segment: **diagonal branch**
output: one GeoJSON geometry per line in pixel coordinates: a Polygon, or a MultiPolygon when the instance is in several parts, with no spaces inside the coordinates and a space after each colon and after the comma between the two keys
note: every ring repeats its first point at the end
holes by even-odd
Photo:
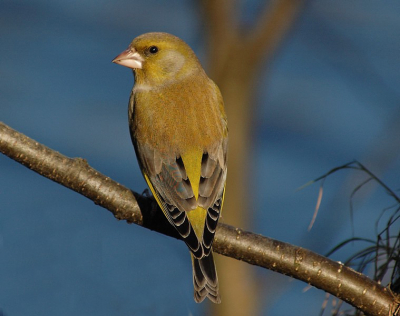
{"type": "MultiPolygon", "coordinates": [[[[240,67],[242,65],[246,70],[243,75],[247,74],[251,76],[258,71],[262,62],[270,60],[280,46],[281,42],[285,39],[287,34],[297,20],[307,0],[274,0],[265,5],[254,24],[249,30],[243,31],[240,25],[238,15],[238,5],[237,1],[231,0],[201,0],[200,3],[206,24],[209,30],[207,39],[208,43],[209,69],[212,78],[219,84],[226,72],[232,67],[240,67]]],[[[244,78],[242,82],[247,82],[244,78]]]]}
{"type": "MultiPolygon", "coordinates": [[[[370,315],[392,315],[399,302],[391,292],[379,284],[343,265],[305,249],[265,237],[220,223],[217,230],[213,247],[216,252],[255,265],[273,270],[296,278],[328,292],[356,307],[370,315]]],[[[174,230],[164,217],[153,198],[141,196],[107,177],[90,167],[84,159],[78,158],[69,158],[35,141],[0,122],[0,151],[4,154],[34,171],[85,196],[97,204],[111,211],[116,218],[125,220],[173,237],[178,238],[174,230]]]]}
{"type": "Polygon", "coordinates": [[[290,30],[302,11],[305,4],[306,0],[273,0],[270,4],[265,6],[263,11],[257,20],[255,25],[249,34],[246,45],[248,52],[248,62],[257,67],[264,60],[270,60],[283,40],[285,39],[289,30],[290,30]]]}

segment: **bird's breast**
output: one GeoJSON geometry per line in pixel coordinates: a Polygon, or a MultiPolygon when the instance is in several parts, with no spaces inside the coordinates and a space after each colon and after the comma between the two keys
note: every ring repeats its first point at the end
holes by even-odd
{"type": "Polygon", "coordinates": [[[136,141],[140,143],[145,143],[161,153],[171,154],[172,152],[178,154],[195,149],[204,149],[223,139],[224,129],[220,111],[219,110],[218,98],[210,85],[206,84],[201,85],[197,82],[191,82],[187,84],[172,85],[163,89],[139,90],[133,93],[132,112],[132,121],[131,132],[136,141]]]}

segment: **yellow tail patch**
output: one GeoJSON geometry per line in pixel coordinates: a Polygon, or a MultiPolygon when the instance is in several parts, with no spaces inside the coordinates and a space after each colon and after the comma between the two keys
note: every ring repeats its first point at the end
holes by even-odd
{"type": "Polygon", "coordinates": [[[198,199],[199,184],[201,175],[201,163],[203,154],[203,150],[199,149],[193,149],[189,150],[183,154],[181,156],[187,175],[190,181],[195,198],[198,199]]]}
{"type": "MultiPolygon", "coordinates": [[[[199,149],[191,149],[182,154],[181,155],[182,160],[188,177],[190,181],[193,192],[197,201],[199,192],[199,186],[201,174],[201,163],[203,154],[203,150],[199,149]]],[[[197,208],[186,213],[198,239],[202,240],[205,222],[207,211],[201,207],[197,207],[197,208]]]]}
{"type": "Polygon", "coordinates": [[[205,221],[206,216],[207,212],[206,210],[200,207],[198,207],[194,210],[190,211],[186,213],[198,239],[202,241],[203,236],[205,221]]]}

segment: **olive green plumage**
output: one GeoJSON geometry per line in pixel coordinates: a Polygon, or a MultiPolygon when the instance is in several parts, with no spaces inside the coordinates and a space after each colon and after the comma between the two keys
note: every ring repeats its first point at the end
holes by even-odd
{"type": "Polygon", "coordinates": [[[196,302],[201,302],[206,297],[219,304],[218,280],[212,255],[212,244],[218,220],[222,209],[227,169],[227,146],[228,138],[227,121],[220,92],[214,82],[208,78],[191,48],[181,39],[166,33],[146,33],[134,39],[127,50],[117,57],[114,62],[133,69],[135,78],[135,84],[132,91],[129,104],[129,121],[131,136],[142,172],[151,190],[169,222],[176,228],[191,251],[196,302]]]}

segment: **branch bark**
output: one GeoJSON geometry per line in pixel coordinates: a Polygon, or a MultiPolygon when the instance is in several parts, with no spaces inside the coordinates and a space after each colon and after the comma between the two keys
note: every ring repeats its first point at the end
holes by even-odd
{"type": "MultiPolygon", "coordinates": [[[[369,315],[394,315],[395,308],[399,308],[399,299],[386,288],[340,263],[336,262],[305,249],[236,228],[220,222],[218,226],[213,247],[215,252],[255,265],[279,272],[303,281],[332,294],[354,306],[369,315]]],[[[179,236],[165,218],[154,199],[150,197],[143,196],[130,190],[90,167],[84,158],[69,158],[35,141],[0,122],[0,152],[43,176],[83,195],[113,213],[115,218],[139,225],[175,238],[179,236]]]]}

